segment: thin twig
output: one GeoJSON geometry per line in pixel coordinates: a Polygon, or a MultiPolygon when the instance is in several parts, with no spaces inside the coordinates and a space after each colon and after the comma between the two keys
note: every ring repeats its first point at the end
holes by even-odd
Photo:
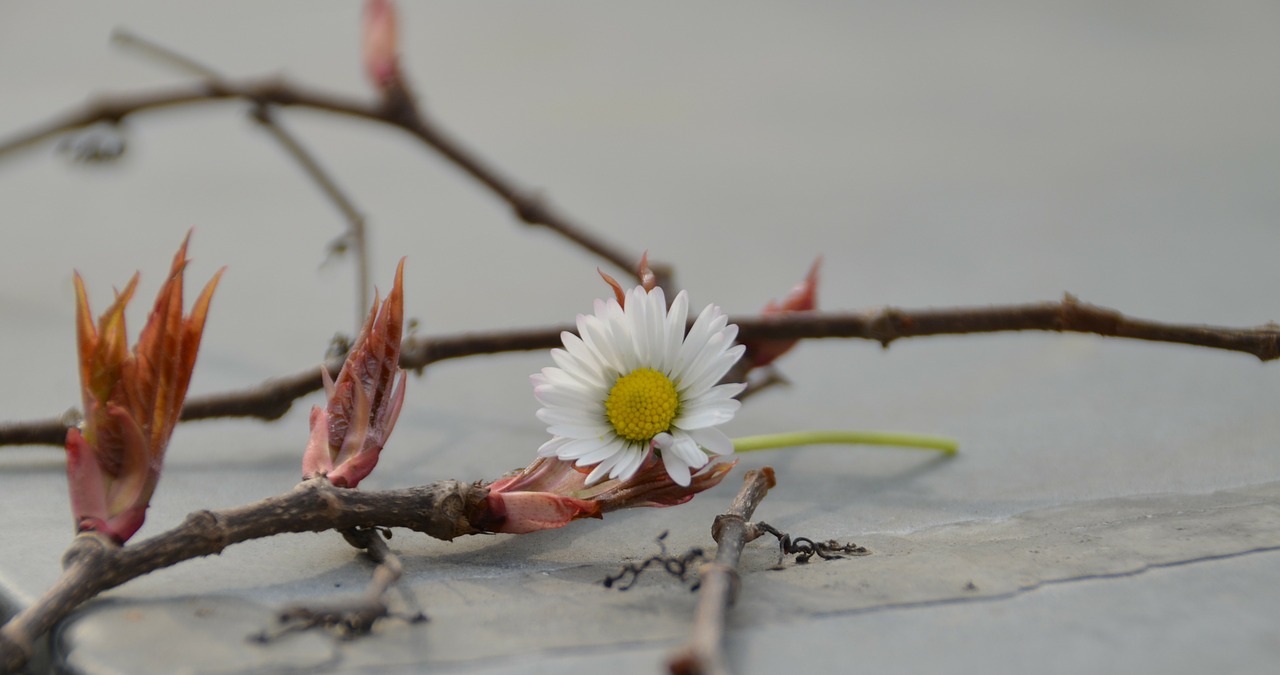
{"type": "Polygon", "coordinates": [[[402,527],[445,540],[480,532],[468,520],[482,508],[488,490],[478,485],[448,480],[425,486],[376,493],[332,487],[321,478],[301,483],[291,492],[244,506],[217,511],[194,511],[180,526],[144,541],[122,547],[90,533],[77,537],[64,557],[64,572],[56,584],[40,599],[0,628],[0,673],[14,673],[31,657],[34,641],[81,604],[104,591],[151,572],[193,558],[217,554],[232,544],[278,534],[380,527],[402,527]]]}
{"type": "Polygon", "coordinates": [[[350,246],[356,269],[356,310],[355,325],[358,329],[362,325],[369,310],[370,298],[370,273],[366,223],[365,218],[352,201],[306,147],[276,119],[268,105],[257,105],[250,115],[289,152],[335,207],[342,213],[348,224],[348,231],[342,241],[350,246]]]}
{"type": "MultiPolygon", "coordinates": [[[[419,109],[415,108],[415,114],[402,123],[404,129],[437,150],[473,177],[504,199],[512,208],[517,218],[528,225],[544,226],[566,237],[583,248],[638,278],[636,267],[640,257],[622,249],[586,229],[558,211],[540,191],[524,190],[479,156],[464,147],[452,136],[419,109]]],[[[673,269],[660,263],[649,263],[659,285],[670,287],[673,269]]]]}
{"type": "MultiPolygon", "coordinates": [[[[1255,328],[1239,328],[1170,324],[1131,318],[1113,310],[1087,304],[1069,296],[1058,302],[986,307],[909,310],[888,308],[862,313],[796,313],[731,319],[739,326],[739,340],[779,339],[854,338],[877,341],[886,347],[896,340],[913,337],[1020,331],[1071,332],[1187,345],[1247,353],[1265,362],[1280,358],[1280,325],[1271,323],[1255,328]]],[[[546,349],[561,346],[560,332],[576,330],[573,325],[407,339],[401,353],[401,366],[408,370],[419,370],[436,361],[485,354],[546,349]]],[[[270,380],[253,389],[188,399],[181,417],[186,421],[222,417],[253,417],[271,421],[287,413],[295,400],[323,387],[319,367],[270,380]]],[[[61,418],[0,425],[0,445],[40,444],[63,445],[67,424],[61,418]]],[[[331,373],[340,368],[340,362],[329,365],[331,373]]]]}
{"type": "Polygon", "coordinates": [[[728,510],[716,518],[712,527],[712,535],[718,546],[715,560],[704,567],[701,576],[701,585],[690,642],[675,653],[667,662],[672,675],[728,675],[729,671],[723,649],[725,621],[728,609],[735,601],[740,581],[737,568],[744,545],[762,534],[749,521],[759,503],[776,483],[772,467],[765,467],[760,470],[749,470],[744,477],[744,484],[728,510]]]}
{"type": "MultiPolygon", "coordinates": [[[[326,601],[310,601],[293,604],[281,610],[278,616],[282,626],[276,631],[262,633],[256,638],[265,642],[288,633],[317,626],[336,631],[340,637],[347,639],[367,634],[379,620],[391,615],[387,594],[402,575],[403,567],[398,557],[390,549],[382,535],[390,536],[390,531],[377,528],[358,528],[342,531],[343,536],[351,545],[363,550],[376,565],[367,588],[359,596],[326,601]]],[[[402,588],[401,592],[413,613],[405,617],[410,622],[426,621],[426,616],[420,610],[412,594],[402,588]]]]}
{"type": "MultiPolygon", "coordinates": [[[[348,230],[343,239],[354,251],[356,271],[356,315],[355,324],[357,331],[362,324],[369,307],[370,276],[365,218],[348,195],[338,185],[329,172],[325,170],[314,155],[277,119],[268,103],[259,99],[252,101],[250,117],[272,136],[300,166],[347,221],[348,230]]],[[[150,58],[196,76],[218,84],[225,84],[225,77],[215,69],[173,49],[124,29],[117,29],[112,35],[113,43],[133,49],[150,58]]]]}
{"type": "MultiPolygon", "coordinates": [[[[0,141],[0,155],[34,145],[70,131],[100,123],[117,124],[127,117],[143,112],[228,99],[242,99],[258,104],[304,107],[398,127],[434,149],[469,175],[478,180],[511,207],[516,217],[527,224],[544,226],[634,276],[639,257],[589,232],[552,207],[540,192],[523,189],[445,131],[416,105],[405,103],[411,99],[396,98],[393,106],[385,99],[372,103],[297,85],[281,78],[263,78],[236,80],[217,78],[190,85],[100,96],[84,105],[0,141]]],[[[669,283],[671,271],[668,266],[650,263],[660,283],[669,283]]]]}
{"type": "Polygon", "coordinates": [[[223,80],[223,75],[211,67],[192,58],[124,28],[116,28],[111,35],[111,42],[121,47],[130,49],[157,62],[170,66],[182,73],[212,80],[223,80]]]}

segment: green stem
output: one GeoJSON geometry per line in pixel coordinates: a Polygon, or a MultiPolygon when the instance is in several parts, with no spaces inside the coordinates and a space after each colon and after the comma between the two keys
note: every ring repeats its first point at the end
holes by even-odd
{"type": "Polygon", "coordinates": [[[958,441],[952,438],[933,435],[878,431],[850,431],[824,430],[760,435],[734,439],[735,452],[741,452],[820,444],[855,444],[909,447],[913,448],[939,451],[946,455],[955,455],[958,449],[958,441]]]}

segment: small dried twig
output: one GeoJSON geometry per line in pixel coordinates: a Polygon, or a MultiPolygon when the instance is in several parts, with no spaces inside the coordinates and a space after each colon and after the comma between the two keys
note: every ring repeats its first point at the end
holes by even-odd
{"type": "Polygon", "coordinates": [[[854,543],[841,543],[835,540],[817,542],[806,537],[792,537],[788,534],[780,531],[765,522],[757,522],[753,525],[762,532],[775,536],[779,541],[779,560],[773,569],[782,569],[782,561],[786,555],[795,555],[797,563],[805,564],[815,555],[824,560],[840,559],[846,556],[866,556],[871,554],[870,550],[854,543]]]}
{"type": "MultiPolygon", "coordinates": [[[[334,488],[321,478],[303,482],[291,492],[240,507],[216,511],[194,511],[180,526],[144,541],[122,547],[90,533],[77,537],[63,557],[64,571],[58,582],[37,601],[0,628],[0,673],[16,672],[32,655],[34,641],[80,605],[104,591],[151,572],[194,558],[217,554],[232,544],[278,534],[383,527],[403,527],[445,540],[482,532],[471,525],[470,518],[480,511],[488,491],[478,485],[449,480],[415,488],[378,492],[334,488]]],[[[398,563],[377,577],[370,591],[385,590],[398,574],[398,563]]]]}
{"type": "Polygon", "coordinates": [[[299,140],[280,123],[268,105],[256,105],[250,115],[289,152],[328,199],[343,214],[348,226],[347,232],[329,248],[333,251],[351,251],[356,269],[356,327],[361,326],[369,309],[371,287],[366,223],[365,218],[351,199],[299,140]]]}
{"type": "Polygon", "coordinates": [[[628,563],[618,574],[607,576],[601,583],[607,588],[615,588],[620,591],[627,591],[637,583],[641,574],[651,566],[659,565],[670,575],[686,583],[692,582],[689,590],[696,591],[700,586],[700,580],[691,575],[696,571],[694,565],[705,560],[705,553],[703,549],[695,547],[678,556],[669,555],[665,545],[665,539],[669,533],[665,530],[655,539],[660,549],[659,554],[650,557],[638,563],[628,563]]]}
{"type": "Polygon", "coordinates": [[[278,630],[253,636],[255,640],[267,642],[285,634],[314,627],[321,627],[334,632],[343,639],[350,639],[369,633],[377,621],[391,615],[387,596],[392,587],[398,588],[412,611],[405,619],[414,624],[427,620],[410,591],[395,585],[404,570],[398,556],[391,552],[384,538],[389,539],[392,532],[384,528],[355,528],[341,532],[348,543],[364,551],[377,564],[369,584],[364,593],[356,597],[326,602],[308,602],[295,604],[282,609],[278,616],[281,626],[278,630]]]}
{"type": "Polygon", "coordinates": [[[718,545],[715,560],[705,566],[701,574],[702,587],[695,615],[692,638],[687,645],[676,652],[667,662],[672,675],[725,675],[729,673],[723,648],[726,614],[736,597],[739,584],[737,566],[745,544],[763,534],[748,522],[759,503],[776,483],[772,467],[766,467],[760,470],[749,470],[744,477],[744,485],[726,513],[717,516],[712,527],[712,535],[718,545]]]}

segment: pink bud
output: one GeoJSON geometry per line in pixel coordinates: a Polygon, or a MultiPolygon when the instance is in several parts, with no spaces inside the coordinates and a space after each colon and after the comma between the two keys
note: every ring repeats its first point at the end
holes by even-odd
{"type": "Polygon", "coordinates": [[[391,292],[379,308],[377,299],[336,380],[330,380],[327,371],[322,372],[328,401],[325,407],[314,407],[310,417],[311,436],[303,457],[303,476],[307,479],[325,475],[334,486],[353,488],[374,469],[381,451],[395,424],[403,403],[405,391],[405,373],[398,366],[403,322],[403,292],[402,283],[404,259],[400,260],[391,292]]]}
{"type": "Polygon", "coordinates": [[[363,16],[363,56],[366,75],[373,84],[381,90],[388,90],[397,84],[399,79],[397,22],[395,6],[388,0],[368,0],[365,4],[363,16]]]}
{"type": "Polygon", "coordinates": [[[657,285],[657,281],[656,276],[650,267],[648,261],[648,255],[647,250],[643,253],[637,269],[640,285],[646,292],[654,289],[657,285]]]}

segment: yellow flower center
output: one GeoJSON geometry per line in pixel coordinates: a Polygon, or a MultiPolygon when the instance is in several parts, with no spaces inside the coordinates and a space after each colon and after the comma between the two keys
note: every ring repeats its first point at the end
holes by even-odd
{"type": "Polygon", "coordinates": [[[662,373],[649,368],[640,368],[620,378],[611,390],[605,404],[607,416],[618,436],[629,441],[638,442],[648,441],[658,434],[669,430],[678,408],[678,397],[674,383],[662,373]]]}

